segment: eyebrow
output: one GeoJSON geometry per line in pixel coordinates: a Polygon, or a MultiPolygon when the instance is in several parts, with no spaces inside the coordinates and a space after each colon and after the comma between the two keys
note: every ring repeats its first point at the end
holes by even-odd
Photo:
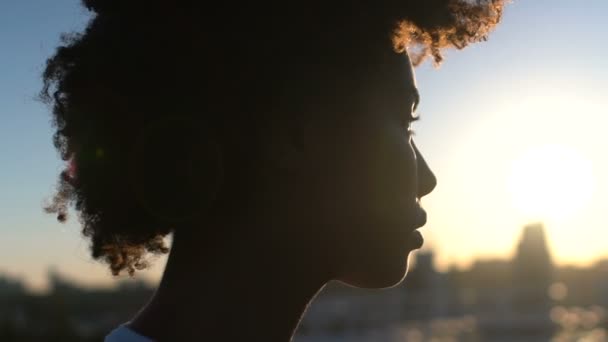
{"type": "Polygon", "coordinates": [[[411,89],[410,87],[410,91],[414,93],[414,98],[415,96],[414,103],[413,111],[417,111],[416,110],[420,102],[420,95],[419,91],[416,87],[412,87],[411,89]]]}

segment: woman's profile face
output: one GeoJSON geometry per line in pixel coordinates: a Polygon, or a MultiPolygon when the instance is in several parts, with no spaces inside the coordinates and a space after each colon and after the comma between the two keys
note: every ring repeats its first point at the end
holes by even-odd
{"type": "Polygon", "coordinates": [[[431,192],[437,181],[414,144],[411,127],[419,97],[411,63],[406,54],[398,54],[389,50],[364,68],[353,71],[345,77],[334,103],[327,103],[327,110],[343,112],[338,122],[330,123],[331,118],[321,122],[315,132],[316,147],[315,156],[322,156],[313,171],[318,180],[318,193],[316,206],[322,213],[324,229],[319,234],[320,242],[327,250],[329,260],[333,260],[336,279],[357,287],[388,287],[398,284],[406,275],[408,253],[422,245],[421,235],[414,230],[426,223],[426,215],[419,205],[419,198],[431,192]]]}

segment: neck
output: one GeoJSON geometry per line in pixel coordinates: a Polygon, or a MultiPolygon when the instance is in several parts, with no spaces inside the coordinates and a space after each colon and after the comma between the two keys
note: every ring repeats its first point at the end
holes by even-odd
{"type": "MultiPolygon", "coordinates": [[[[285,246],[269,248],[269,244],[253,234],[227,240],[224,244],[213,246],[203,246],[201,242],[185,234],[175,233],[172,250],[160,285],[151,301],[129,325],[136,331],[157,341],[174,340],[244,340],[289,341],[309,303],[330,278],[318,271],[319,263],[302,257],[299,249],[285,246]]],[[[255,232],[256,227],[248,226],[246,231],[255,232]]]]}

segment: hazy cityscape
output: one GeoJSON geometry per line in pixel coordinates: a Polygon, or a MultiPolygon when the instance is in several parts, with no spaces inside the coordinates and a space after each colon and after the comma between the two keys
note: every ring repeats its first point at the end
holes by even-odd
{"type": "MultiPolygon", "coordinates": [[[[430,251],[418,253],[415,264],[404,283],[395,288],[383,291],[355,289],[335,283],[329,284],[312,304],[302,322],[295,338],[295,342],[323,341],[606,341],[608,324],[608,260],[599,260],[591,268],[554,266],[546,241],[545,230],[541,224],[532,224],[524,228],[512,259],[476,260],[469,269],[452,269],[439,273],[434,266],[434,254],[430,251]]],[[[124,282],[115,289],[98,289],[82,288],[63,279],[57,272],[49,271],[50,290],[43,294],[30,293],[20,280],[0,276],[0,341],[98,341],[115,326],[128,320],[146,301],[153,292],[153,287],[143,282],[132,281],[124,282]]]]}
{"type": "Polygon", "coordinates": [[[476,260],[470,268],[464,270],[452,269],[442,273],[435,270],[432,252],[417,254],[415,266],[401,286],[385,291],[368,291],[332,285],[312,304],[300,328],[300,341],[560,341],[607,341],[606,330],[608,326],[605,309],[608,305],[608,260],[601,260],[588,268],[554,266],[547,246],[544,227],[540,224],[533,224],[524,228],[512,259],[476,260]]]}

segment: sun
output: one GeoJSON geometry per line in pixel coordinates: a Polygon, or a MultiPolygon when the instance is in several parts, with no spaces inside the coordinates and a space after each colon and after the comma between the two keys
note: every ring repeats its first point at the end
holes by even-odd
{"type": "Polygon", "coordinates": [[[575,149],[565,145],[549,144],[531,148],[514,161],[508,182],[508,189],[512,196],[514,206],[522,212],[529,219],[536,219],[548,221],[560,221],[570,218],[588,203],[593,192],[594,183],[591,162],[575,149]]]}

